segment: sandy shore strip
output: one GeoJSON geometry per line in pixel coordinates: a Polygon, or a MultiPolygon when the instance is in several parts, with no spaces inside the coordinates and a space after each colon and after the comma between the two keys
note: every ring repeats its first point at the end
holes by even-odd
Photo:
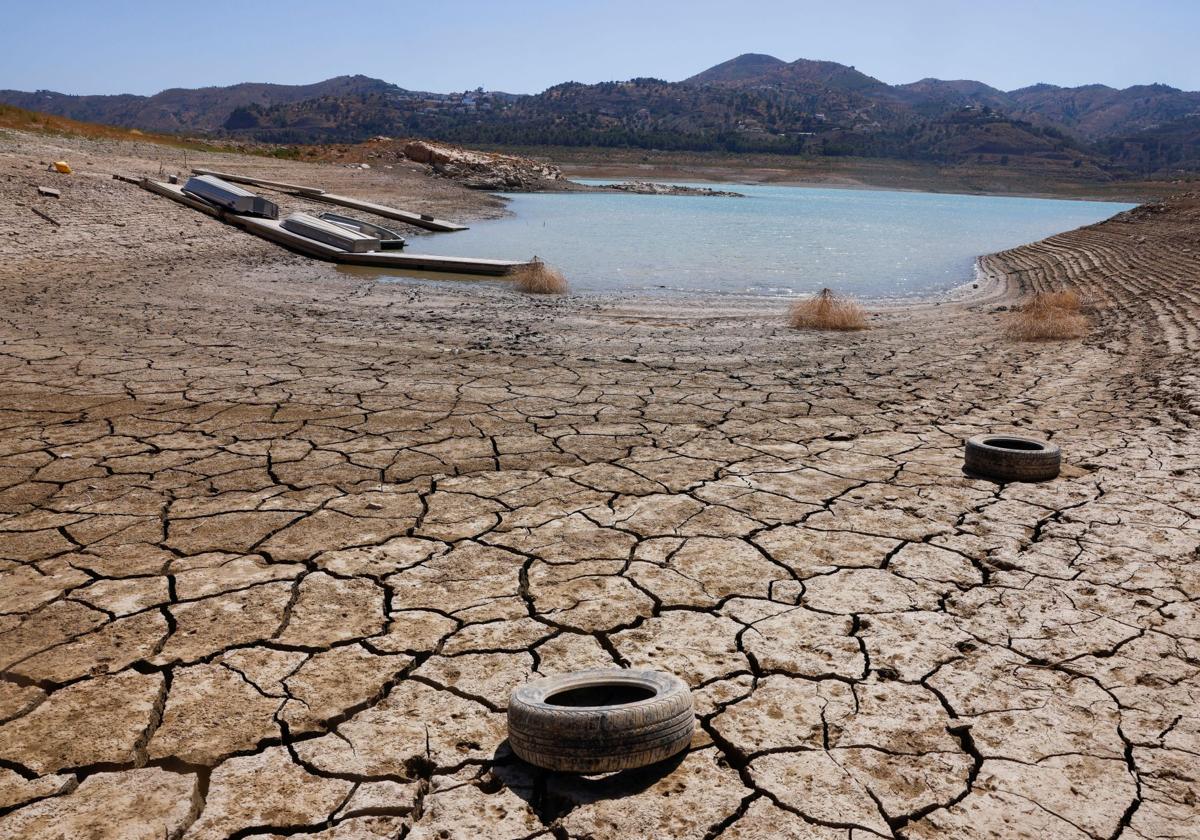
{"type": "MultiPolygon", "coordinates": [[[[161,148],[4,135],[0,153],[0,836],[19,838],[565,838],[1154,838],[1200,836],[1196,757],[1200,750],[1200,478],[1196,359],[1200,346],[1200,195],[1184,196],[982,260],[986,296],[877,311],[867,332],[834,335],[787,330],[778,300],[726,310],[724,300],[530,299],[495,283],[381,282],[304,259],[108,177],[112,171],[155,175],[161,148]],[[534,675],[613,665],[649,666],[679,674],[694,690],[701,722],[690,751],[669,765],[587,780],[532,770],[505,745],[504,711],[510,688],[534,675]],[[1064,476],[1047,484],[1002,486],[962,475],[962,439],[985,431],[1049,436],[1065,452],[1064,476]],[[1018,294],[1067,282],[1093,300],[1093,330],[1082,342],[1016,345],[1002,337],[1002,320],[1018,294]],[[43,162],[66,155],[77,168],[56,204],[35,197],[43,162]],[[29,212],[37,201],[63,223],[56,228],[29,212]]],[[[500,212],[498,200],[405,170],[369,171],[207,155],[191,163],[310,183],[460,221],[500,212]]]]}

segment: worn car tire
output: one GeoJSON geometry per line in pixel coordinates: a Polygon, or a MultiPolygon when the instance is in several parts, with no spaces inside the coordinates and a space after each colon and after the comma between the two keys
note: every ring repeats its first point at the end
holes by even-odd
{"type": "Polygon", "coordinates": [[[512,692],[508,708],[508,738],[513,751],[527,762],[546,769],[582,773],[602,773],[645,766],[673,756],[689,746],[695,725],[694,701],[686,684],[674,675],[648,670],[596,669],[546,678],[523,684],[512,692]]]}
{"type": "Polygon", "coordinates": [[[1005,482],[1036,482],[1054,478],[1059,474],[1061,463],[1061,452],[1058,446],[1049,442],[1003,434],[975,436],[967,440],[964,469],[967,473],[986,477],[1005,482]]]}

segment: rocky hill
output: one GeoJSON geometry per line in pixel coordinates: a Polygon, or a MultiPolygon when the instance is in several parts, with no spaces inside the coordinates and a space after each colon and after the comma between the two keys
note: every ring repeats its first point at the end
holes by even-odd
{"type": "Polygon", "coordinates": [[[1118,89],[1097,85],[1069,88],[1043,84],[1007,92],[977,81],[928,79],[892,86],[851,66],[831,61],[786,61],[766,55],[747,53],[677,83],[647,78],[597,84],[563,83],[535,95],[516,95],[480,90],[449,94],[420,93],[365,76],[345,76],[305,86],[250,84],[192,90],[173,89],[151,96],[71,96],[49,92],[0,91],[0,102],[79,119],[137,128],[289,144],[360,141],[376,135],[429,137],[469,144],[600,146],[677,150],[871,156],[916,160],[1005,164],[1014,157],[1117,172],[1133,166],[1141,173],[1196,167],[1200,95],[1159,84],[1118,89]]]}
{"type": "Polygon", "coordinates": [[[237,110],[250,106],[268,108],[324,97],[345,97],[387,92],[404,95],[412,93],[380,80],[357,75],[336,77],[310,85],[287,85],[260,83],[244,83],[231,86],[193,89],[173,88],[150,96],[120,95],[75,96],[49,91],[24,92],[0,89],[0,102],[33,111],[52,114],[86,122],[136,128],[145,131],[206,133],[218,131],[237,110]]]}

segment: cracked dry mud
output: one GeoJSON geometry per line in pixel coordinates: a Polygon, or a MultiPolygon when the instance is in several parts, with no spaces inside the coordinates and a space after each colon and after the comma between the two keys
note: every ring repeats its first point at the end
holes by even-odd
{"type": "MultiPolygon", "coordinates": [[[[64,228],[49,234],[14,203],[40,175],[26,165],[61,149],[21,136],[0,146],[0,220],[21,231],[0,246],[0,837],[22,838],[675,838],[1200,838],[1200,563],[1196,355],[1200,347],[1200,198],[1191,195],[984,260],[985,288],[966,301],[883,310],[862,335],[789,332],[773,304],[522,298],[495,284],[388,283],[307,261],[80,167],[56,209],[64,228]],[[534,675],[615,664],[671,670],[694,687],[701,722],[690,751],[665,765],[596,779],[542,773],[516,760],[503,741],[508,690],[534,675]],[[1053,483],[1003,486],[961,475],[962,439],[996,431],[1043,434],[1062,445],[1068,465],[1053,483]],[[1004,341],[998,303],[1066,281],[1095,301],[1093,333],[1083,342],[1023,346],[1004,341]]],[[[394,189],[429,208],[487,213],[482,199],[397,173],[394,189]]],[[[148,160],[144,150],[87,146],[96,173],[148,160]]],[[[241,160],[269,177],[315,180],[311,168],[241,160]]]]}

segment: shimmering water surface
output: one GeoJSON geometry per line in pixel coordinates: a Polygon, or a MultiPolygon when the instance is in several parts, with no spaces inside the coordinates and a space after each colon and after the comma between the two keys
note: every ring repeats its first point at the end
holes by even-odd
{"type": "Polygon", "coordinates": [[[644,196],[619,193],[510,194],[512,216],[475,223],[469,231],[410,239],[412,252],[513,259],[536,255],[564,270],[575,292],[694,292],[760,295],[797,295],[829,286],[861,297],[890,298],[934,293],[971,281],[975,257],[1105,219],[1134,205],[1104,202],[770,186],[720,185],[747,197],[644,196]]]}

